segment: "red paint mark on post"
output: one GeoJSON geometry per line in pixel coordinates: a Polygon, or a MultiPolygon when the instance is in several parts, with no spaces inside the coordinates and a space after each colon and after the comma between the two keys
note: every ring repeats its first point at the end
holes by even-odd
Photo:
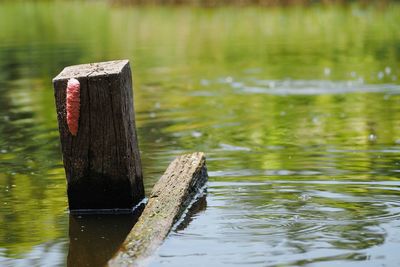
{"type": "Polygon", "coordinates": [[[68,80],[67,88],[66,101],[67,119],[67,123],[70,133],[74,136],[76,136],[78,131],[79,116],[80,108],[80,84],[78,80],[74,78],[72,78],[68,80]]]}

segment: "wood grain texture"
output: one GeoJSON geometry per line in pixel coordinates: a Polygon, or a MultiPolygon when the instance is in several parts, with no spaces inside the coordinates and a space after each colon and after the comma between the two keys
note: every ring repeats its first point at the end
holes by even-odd
{"type": "Polygon", "coordinates": [[[148,262],[149,258],[167,236],[176,222],[178,221],[195,196],[205,184],[208,178],[204,153],[198,152],[191,154],[183,155],[174,160],[169,166],[163,175],[153,188],[147,204],[141,216],[127,237],[122,248],[113,259],[109,260],[109,266],[144,266],[148,262]]]}
{"type": "Polygon", "coordinates": [[[68,191],[69,207],[71,211],[82,209],[130,209],[144,198],[144,193],[140,154],[137,140],[135,124],[131,72],[128,60],[105,62],[71,66],[64,69],[53,81],[57,113],[64,165],[68,184],[68,191]],[[79,130],[76,136],[72,136],[68,129],[66,118],[66,93],[67,81],[71,78],[76,78],[80,83],[80,105],[79,130]]]}

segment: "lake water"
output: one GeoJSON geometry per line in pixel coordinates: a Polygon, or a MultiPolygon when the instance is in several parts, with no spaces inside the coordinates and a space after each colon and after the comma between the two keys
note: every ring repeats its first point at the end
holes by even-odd
{"type": "Polygon", "coordinates": [[[208,193],[193,206],[188,216],[171,234],[157,252],[149,266],[400,266],[400,76],[400,4],[376,7],[351,5],[273,8],[233,7],[206,9],[187,7],[139,7],[111,6],[104,2],[0,2],[0,266],[102,266],[115,253],[136,219],[134,215],[92,215],[70,216],[67,209],[66,184],[60,149],[51,79],[68,65],[117,59],[130,59],[133,71],[136,117],[147,193],[175,156],[192,151],[206,151],[209,174],[208,193]]]}

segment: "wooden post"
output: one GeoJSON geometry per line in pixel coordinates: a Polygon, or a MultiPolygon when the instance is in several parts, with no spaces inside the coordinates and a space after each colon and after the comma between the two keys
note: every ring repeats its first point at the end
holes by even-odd
{"type": "Polygon", "coordinates": [[[174,225],[180,218],[185,210],[191,203],[195,196],[205,184],[208,178],[204,153],[199,152],[191,154],[183,155],[174,160],[169,166],[163,175],[153,188],[148,202],[143,212],[138,221],[134,226],[127,237],[122,248],[113,259],[108,262],[109,266],[145,266],[149,258],[167,236],[174,225]]]}
{"type": "Polygon", "coordinates": [[[144,191],[141,164],[135,125],[131,71],[128,60],[122,60],[80,65],[67,67],[57,76],[53,80],[57,113],[64,165],[68,184],[68,193],[69,207],[71,211],[86,209],[125,209],[130,210],[144,198],[144,191]],[[66,114],[66,93],[67,81],[72,78],[78,79],[80,86],[80,106],[78,130],[76,135],[72,135],[68,128],[66,114]]]}

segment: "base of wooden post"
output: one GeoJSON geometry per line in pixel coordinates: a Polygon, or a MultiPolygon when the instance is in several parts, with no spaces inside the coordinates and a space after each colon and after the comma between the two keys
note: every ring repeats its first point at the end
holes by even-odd
{"type": "Polygon", "coordinates": [[[192,202],[200,191],[204,187],[208,177],[204,153],[198,152],[191,154],[183,155],[174,160],[154,187],[151,194],[148,202],[141,216],[127,237],[122,248],[113,259],[108,262],[109,266],[144,266],[149,258],[167,236],[173,227],[178,221],[184,212],[192,202]]]}

